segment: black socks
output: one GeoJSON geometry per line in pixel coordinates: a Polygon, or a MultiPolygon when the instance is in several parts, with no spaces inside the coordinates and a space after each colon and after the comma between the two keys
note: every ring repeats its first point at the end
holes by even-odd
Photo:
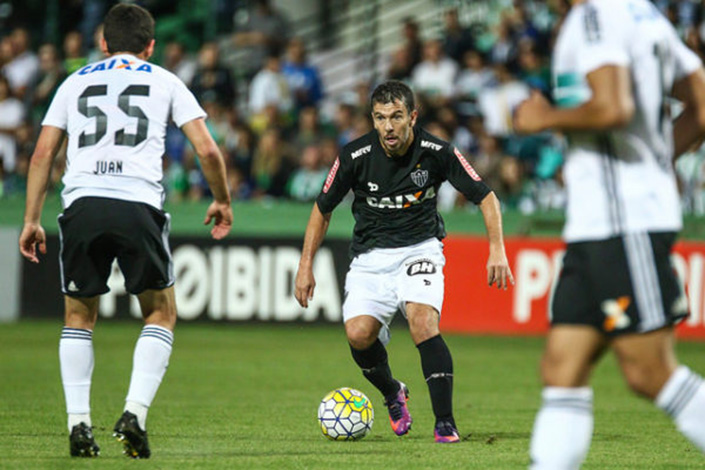
{"type": "Polygon", "coordinates": [[[362,370],[363,374],[386,398],[395,395],[399,390],[399,383],[393,377],[388,362],[387,350],[378,338],[370,347],[364,350],[358,350],[350,346],[351,353],[355,361],[362,370]]]}
{"type": "Polygon", "coordinates": [[[452,358],[449,350],[441,335],[437,335],[417,345],[421,358],[423,373],[429,389],[432,406],[437,422],[442,421],[448,421],[455,426],[452,410],[452,399],[453,369],[452,358]]]}

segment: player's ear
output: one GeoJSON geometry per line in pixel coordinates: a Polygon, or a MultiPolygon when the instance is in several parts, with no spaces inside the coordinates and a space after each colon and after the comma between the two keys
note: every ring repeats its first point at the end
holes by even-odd
{"type": "Polygon", "coordinates": [[[110,53],[108,49],[107,42],[103,36],[101,36],[100,41],[100,48],[102,53],[106,56],[110,55],[110,53]]]}
{"type": "Polygon", "coordinates": [[[147,60],[153,55],[155,43],[155,39],[152,39],[143,52],[144,56],[144,60],[147,60]]]}
{"type": "Polygon", "coordinates": [[[418,111],[415,109],[411,112],[410,117],[410,123],[412,127],[415,126],[417,119],[418,115],[418,111]]]}

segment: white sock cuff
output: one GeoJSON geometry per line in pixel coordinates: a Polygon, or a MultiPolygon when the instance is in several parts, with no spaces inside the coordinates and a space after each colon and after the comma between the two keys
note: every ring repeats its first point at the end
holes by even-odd
{"type": "Polygon", "coordinates": [[[172,331],[164,327],[157,325],[145,325],[140,335],[140,338],[154,338],[161,341],[171,349],[174,339],[174,335],[172,331]]]}
{"type": "Polygon", "coordinates": [[[655,402],[658,407],[674,418],[680,413],[697,391],[699,386],[702,382],[702,378],[693,372],[686,366],[681,365],[674,372],[663,387],[657,396],[655,402]]]}
{"type": "Polygon", "coordinates": [[[582,412],[592,413],[593,391],[591,387],[554,387],[550,386],[544,388],[542,392],[543,406],[545,409],[556,408],[570,409],[582,412]]]}
{"type": "Polygon", "coordinates": [[[63,327],[61,335],[61,340],[79,340],[92,341],[93,330],[63,327]]]}

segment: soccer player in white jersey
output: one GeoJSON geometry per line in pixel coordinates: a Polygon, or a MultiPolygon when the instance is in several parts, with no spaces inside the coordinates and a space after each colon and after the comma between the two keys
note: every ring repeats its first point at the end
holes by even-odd
{"type": "Polygon", "coordinates": [[[699,58],[684,46],[669,23],[648,0],[575,0],[562,26],[553,52],[554,106],[536,92],[515,111],[515,129],[526,134],[551,129],[566,133],[569,147],[564,173],[568,194],[567,222],[564,231],[567,249],[552,307],[552,322],[542,362],[543,402],[535,422],[530,450],[532,469],[577,469],[589,450],[593,425],[592,390],[588,385],[592,368],[607,348],[612,347],[626,381],[634,392],[649,399],[671,416],[677,428],[701,450],[705,452],[705,384],[701,377],[676,361],[673,326],[688,314],[686,298],[670,264],[670,253],[682,220],[672,161],[705,135],[705,73],[699,58]],[[669,96],[682,102],[683,111],[671,122],[669,96]]]}
{"type": "Polygon", "coordinates": [[[170,118],[181,128],[194,147],[215,200],[207,210],[205,223],[216,220],[210,234],[219,240],[230,232],[233,219],[223,159],[205,125],[205,113],[185,85],[170,72],[147,62],[154,49],[154,21],[149,12],[135,5],[118,4],[105,17],[102,47],[107,59],[86,66],[67,78],[58,90],[47,112],[30,165],[24,226],[19,242],[21,253],[32,262],[39,262],[36,249],[46,254],[45,235],[40,220],[48,179],[54,158],[66,134],[68,135],[67,164],[62,195],[64,210],[59,218],[61,283],[65,299],[65,322],[59,346],[61,373],[67,408],[71,456],[95,457],[100,452],[92,434],[89,397],[94,362],[92,332],[96,323],[99,296],[109,290],[106,284],[113,260],[117,260],[124,275],[127,291],[138,296],[145,324],[134,350],[133,368],[124,412],[114,427],[114,435],[123,443],[126,455],[135,458],[148,458],[150,454],[145,424],[147,413],[166,370],[171,352],[176,315],[173,266],[168,241],[170,216],[163,211],[162,162],[166,126],[170,118]]]}

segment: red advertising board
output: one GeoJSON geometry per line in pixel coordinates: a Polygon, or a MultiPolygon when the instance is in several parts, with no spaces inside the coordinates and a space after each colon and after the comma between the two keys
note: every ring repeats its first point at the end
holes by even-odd
{"type": "MultiPolygon", "coordinates": [[[[488,253],[487,240],[481,237],[469,237],[451,236],[444,241],[447,262],[445,270],[446,282],[446,294],[441,325],[444,331],[457,332],[510,334],[540,334],[547,331],[550,300],[553,292],[565,247],[562,241],[556,239],[512,238],[506,241],[507,254],[516,282],[514,286],[505,291],[487,286],[485,265],[488,253]]],[[[673,253],[673,264],[688,293],[691,316],[678,327],[678,337],[705,339],[705,242],[678,242],[673,253]]]]}

